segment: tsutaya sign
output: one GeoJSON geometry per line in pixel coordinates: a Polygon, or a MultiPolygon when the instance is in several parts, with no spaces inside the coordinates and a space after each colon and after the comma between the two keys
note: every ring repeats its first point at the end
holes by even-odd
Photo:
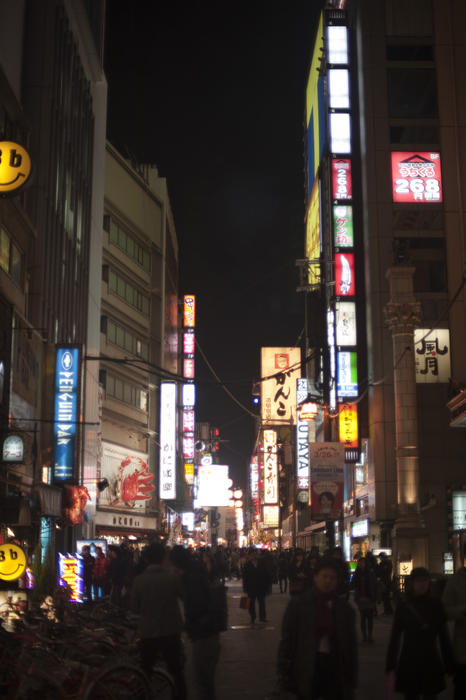
{"type": "MultiPolygon", "coordinates": [[[[307,490],[309,487],[309,470],[310,466],[309,457],[309,422],[305,420],[301,420],[299,411],[297,411],[297,426],[296,431],[297,447],[297,485],[299,490],[307,490]]],[[[299,378],[297,381],[297,400],[298,406],[307,399],[309,392],[309,383],[307,378],[299,378]]]]}
{"type": "Polygon", "coordinates": [[[74,473],[75,447],[78,410],[79,366],[79,348],[59,347],[56,353],[55,400],[54,435],[54,450],[53,477],[54,481],[63,481],[72,480],[74,473]]]}
{"type": "Polygon", "coordinates": [[[29,179],[31,172],[31,160],[29,154],[23,146],[17,143],[8,141],[0,141],[0,195],[9,195],[16,194],[26,183],[29,179]]]}

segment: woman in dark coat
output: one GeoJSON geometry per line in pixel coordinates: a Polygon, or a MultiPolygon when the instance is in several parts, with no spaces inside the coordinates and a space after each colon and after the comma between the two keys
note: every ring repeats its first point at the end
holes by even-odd
{"type": "Polygon", "coordinates": [[[375,574],[372,567],[365,558],[361,557],[358,561],[357,567],[353,576],[351,586],[354,591],[354,601],[359,609],[360,617],[360,625],[363,641],[373,643],[373,622],[376,599],[377,583],[375,574]]]}
{"type": "Polygon", "coordinates": [[[434,700],[440,692],[445,689],[445,670],[450,674],[454,669],[453,654],[446,624],[446,617],[440,600],[430,594],[430,577],[427,569],[420,567],[412,570],[407,583],[406,599],[400,601],[395,612],[386,660],[386,672],[391,675],[395,674],[395,690],[404,694],[405,700],[434,700]],[[438,647],[440,643],[440,655],[438,647]]]}
{"type": "Polygon", "coordinates": [[[264,558],[259,559],[256,549],[249,552],[248,560],[243,570],[243,590],[250,599],[250,603],[249,612],[251,620],[251,624],[254,625],[256,617],[256,611],[255,604],[257,599],[259,610],[259,618],[261,622],[266,622],[266,613],[265,598],[269,591],[272,583],[272,578],[264,558]]]}

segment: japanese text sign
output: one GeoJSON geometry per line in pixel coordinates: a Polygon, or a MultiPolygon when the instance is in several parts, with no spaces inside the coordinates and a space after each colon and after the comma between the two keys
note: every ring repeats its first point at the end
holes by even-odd
{"type": "Polygon", "coordinates": [[[352,184],[351,159],[332,159],[332,192],[334,200],[352,200],[352,184]]]}
{"type": "Polygon", "coordinates": [[[264,504],[276,504],[278,501],[278,466],[277,443],[277,435],[275,430],[264,430],[263,437],[264,480],[264,504]]]}
{"type": "Polygon", "coordinates": [[[354,257],[354,253],[335,253],[335,290],[336,296],[355,296],[354,257]]]}
{"type": "Polygon", "coordinates": [[[415,329],[414,333],[416,374],[416,383],[448,383],[451,376],[450,361],[450,333],[448,329],[415,329]]]}
{"type": "Polygon", "coordinates": [[[442,190],[441,161],[439,153],[421,152],[392,152],[391,156],[392,166],[392,179],[393,201],[403,203],[442,203],[442,190]]]}
{"type": "Polygon", "coordinates": [[[268,425],[274,425],[286,423],[296,424],[296,379],[301,371],[301,348],[280,348],[266,347],[261,349],[261,412],[262,422],[268,425]]]}
{"type": "Polygon", "coordinates": [[[176,384],[167,382],[162,382],[160,388],[160,453],[159,457],[160,469],[160,474],[159,478],[160,490],[159,495],[161,499],[166,500],[174,499],[176,496],[176,395],[177,393],[176,384]]]}

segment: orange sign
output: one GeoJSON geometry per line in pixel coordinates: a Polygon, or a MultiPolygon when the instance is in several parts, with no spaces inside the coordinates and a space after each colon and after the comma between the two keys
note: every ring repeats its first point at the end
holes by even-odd
{"type": "Polygon", "coordinates": [[[358,448],[358,427],[357,404],[344,404],[341,409],[339,415],[339,441],[343,443],[347,447],[358,448]]]}
{"type": "Polygon", "coordinates": [[[184,295],[184,312],[183,316],[185,328],[195,328],[195,295],[184,295]]]}
{"type": "Polygon", "coordinates": [[[23,146],[17,143],[8,141],[0,141],[0,194],[13,194],[25,185],[31,174],[31,160],[29,154],[23,146]]]}

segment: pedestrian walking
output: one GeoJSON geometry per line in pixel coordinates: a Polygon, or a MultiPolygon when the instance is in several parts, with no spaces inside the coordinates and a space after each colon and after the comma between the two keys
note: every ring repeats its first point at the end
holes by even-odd
{"type": "Polygon", "coordinates": [[[357,566],[352,579],[351,586],[354,591],[354,600],[358,608],[360,617],[360,626],[363,642],[373,643],[373,631],[374,611],[376,604],[377,583],[375,574],[372,567],[368,564],[365,558],[361,557],[358,561],[357,566]]]}
{"type": "Polygon", "coordinates": [[[291,692],[300,700],[353,700],[357,682],[358,664],[354,608],[345,600],[337,595],[338,578],[339,572],[338,565],[333,558],[319,559],[315,569],[313,586],[302,594],[291,598],[284,615],[277,659],[278,687],[279,692],[291,692]]]}
{"type": "Polygon", "coordinates": [[[441,601],[430,594],[430,573],[422,566],[413,569],[407,580],[406,589],[406,598],[400,601],[395,611],[386,659],[387,685],[404,694],[405,700],[434,700],[445,687],[445,671],[453,673],[453,654],[446,623],[446,617],[441,601]],[[438,649],[439,644],[441,655],[438,649]]]}
{"type": "Polygon", "coordinates": [[[290,563],[289,570],[289,589],[290,595],[299,595],[309,588],[311,584],[308,567],[304,554],[304,550],[298,547],[295,551],[290,563]]]}
{"type": "Polygon", "coordinates": [[[385,552],[380,552],[379,557],[380,561],[377,567],[377,571],[376,572],[380,587],[382,601],[384,610],[383,611],[384,615],[389,615],[393,614],[393,610],[391,600],[392,584],[393,566],[391,561],[385,552]]]}
{"type": "Polygon", "coordinates": [[[268,568],[264,560],[258,558],[258,554],[256,549],[251,549],[249,553],[248,558],[243,570],[243,590],[250,599],[250,603],[249,612],[251,620],[251,624],[254,625],[256,618],[256,600],[258,604],[259,620],[266,623],[266,611],[265,598],[269,591],[272,584],[271,576],[268,568]]]}
{"type": "Polygon", "coordinates": [[[277,565],[278,573],[278,580],[280,593],[286,593],[288,585],[289,565],[287,555],[283,552],[281,552],[278,559],[278,567],[277,565]]]}
{"type": "Polygon", "coordinates": [[[144,572],[135,577],[131,589],[130,610],[138,616],[138,629],[140,640],[140,655],[142,668],[149,676],[157,658],[161,657],[165,662],[168,670],[174,678],[178,700],[186,700],[186,689],[183,666],[184,662],[184,655],[181,638],[183,624],[178,600],[182,598],[182,590],[178,575],[164,566],[165,548],[161,543],[155,543],[148,546],[145,553],[148,564],[144,572]]]}
{"type": "Polygon", "coordinates": [[[96,546],[95,549],[96,553],[93,570],[93,580],[94,598],[101,598],[104,594],[105,583],[108,561],[101,546],[96,546]]]}
{"type": "Polygon", "coordinates": [[[89,545],[82,545],[81,554],[83,562],[83,597],[86,602],[92,602],[93,575],[95,560],[91,554],[89,545]]]}
{"type": "MultiPolygon", "coordinates": [[[[453,645],[455,661],[455,670],[454,679],[455,691],[454,700],[464,700],[466,697],[466,567],[462,566],[454,575],[448,577],[442,596],[442,599],[448,620],[454,620],[453,645]]],[[[466,546],[464,554],[466,555],[466,546]]]]}
{"type": "Polygon", "coordinates": [[[182,583],[185,619],[185,626],[190,642],[190,654],[194,694],[195,700],[216,700],[215,675],[220,653],[220,632],[227,630],[227,609],[226,588],[216,572],[212,555],[207,551],[203,552],[200,560],[195,560],[189,551],[180,546],[175,546],[170,554],[171,562],[180,575],[182,583]]]}

